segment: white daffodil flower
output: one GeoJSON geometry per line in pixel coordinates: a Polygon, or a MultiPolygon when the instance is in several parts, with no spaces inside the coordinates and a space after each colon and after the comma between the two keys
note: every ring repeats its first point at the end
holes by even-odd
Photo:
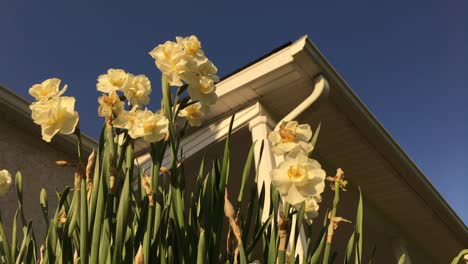
{"type": "Polygon", "coordinates": [[[128,132],[131,137],[135,139],[141,137],[146,141],[150,143],[156,142],[164,139],[168,131],[168,120],[161,112],[153,113],[147,109],[143,110],[138,110],[133,113],[128,113],[127,117],[123,117],[131,125],[127,125],[128,132]]]}
{"type": "Polygon", "coordinates": [[[197,102],[186,107],[179,112],[179,116],[184,117],[186,118],[191,127],[200,126],[201,126],[202,122],[203,119],[208,109],[207,107],[202,105],[198,102],[197,102]]]}
{"type": "Polygon", "coordinates": [[[302,151],[294,151],[288,155],[284,161],[276,168],[271,171],[271,176],[272,182],[278,190],[285,201],[293,205],[300,203],[309,197],[319,195],[323,192],[325,184],[324,181],[326,174],[317,161],[309,158],[302,151]]]}
{"type": "Polygon", "coordinates": [[[201,76],[203,76],[212,80],[214,81],[212,82],[219,82],[219,77],[216,75],[218,70],[217,68],[210,60],[206,59],[205,60],[201,62],[198,66],[198,74],[201,76]]]}
{"type": "Polygon", "coordinates": [[[6,170],[1,170],[0,173],[0,197],[3,197],[9,190],[12,184],[12,178],[10,173],[6,170]]]}
{"type": "Polygon", "coordinates": [[[75,101],[75,97],[58,97],[53,99],[36,102],[30,105],[30,109],[32,110],[32,118],[35,123],[41,126],[43,140],[50,142],[53,136],[59,132],[62,134],[70,134],[74,132],[79,119],[79,115],[74,109],[75,101]]]}
{"type": "Polygon", "coordinates": [[[155,64],[161,71],[166,78],[170,85],[175,86],[182,86],[183,84],[184,75],[195,71],[197,65],[192,56],[186,53],[182,45],[171,41],[167,41],[163,44],[159,45],[152,50],[149,54],[155,59],[155,64]]]}
{"type": "Polygon", "coordinates": [[[134,125],[137,120],[137,112],[141,112],[141,110],[138,110],[138,106],[134,106],[130,111],[121,111],[112,122],[113,127],[118,128],[120,128],[130,130],[134,125]]]}
{"type": "Polygon", "coordinates": [[[197,82],[189,84],[187,90],[189,95],[191,99],[195,101],[199,101],[202,105],[209,106],[215,104],[218,97],[217,96],[216,92],[216,87],[212,79],[209,78],[204,76],[201,76],[198,80],[197,82]]]}
{"type": "Polygon", "coordinates": [[[65,85],[60,91],[59,89],[59,85],[60,87],[61,80],[56,78],[51,78],[44,81],[40,84],[36,84],[32,86],[29,90],[29,94],[34,97],[37,101],[46,100],[57,97],[61,95],[66,91],[67,87],[67,85],[65,85]]]}
{"type": "Polygon", "coordinates": [[[318,215],[319,208],[319,204],[321,201],[321,196],[319,195],[315,195],[317,196],[312,196],[306,199],[305,202],[304,213],[304,217],[306,221],[309,225],[313,223],[313,219],[315,219],[318,215]]]}
{"type": "Polygon", "coordinates": [[[112,126],[116,128],[129,129],[131,128],[134,122],[136,117],[135,113],[132,113],[127,111],[123,111],[113,120],[112,121],[112,126]]]}
{"type": "Polygon", "coordinates": [[[202,61],[206,58],[202,49],[201,43],[196,36],[192,35],[188,37],[179,37],[181,36],[176,37],[176,42],[183,48],[187,55],[193,56],[196,61],[202,61]]]}
{"type": "Polygon", "coordinates": [[[111,91],[108,95],[104,94],[98,98],[99,106],[98,111],[98,115],[100,116],[107,117],[118,116],[123,110],[124,112],[124,102],[120,100],[120,98],[116,91],[111,91]]]}
{"type": "Polygon", "coordinates": [[[314,146],[309,142],[312,136],[312,130],[308,124],[303,124],[299,125],[297,121],[284,121],[281,125],[279,131],[272,131],[268,136],[269,141],[272,143],[272,151],[277,155],[281,155],[298,149],[304,152],[304,153],[308,153],[312,151],[314,146]]]}
{"type": "Polygon", "coordinates": [[[129,73],[126,81],[122,89],[122,90],[130,105],[142,106],[148,104],[150,100],[151,86],[150,80],[144,75],[142,74],[136,76],[129,73]]]}
{"type": "Polygon", "coordinates": [[[112,68],[107,71],[107,74],[100,75],[97,80],[98,81],[96,86],[98,91],[100,91],[104,93],[109,93],[113,91],[117,91],[121,90],[126,80],[127,76],[127,74],[124,70],[120,69],[112,69],[112,68]]]}
{"type": "Polygon", "coordinates": [[[149,53],[155,60],[156,65],[161,71],[171,86],[182,86],[184,83],[188,85],[188,93],[192,100],[199,101],[202,105],[207,106],[215,104],[217,99],[215,82],[219,82],[219,77],[216,75],[218,70],[214,64],[206,57],[201,47],[201,43],[196,36],[192,36],[186,37],[176,37],[176,42],[168,41],[161,45],[159,45],[149,53]]]}

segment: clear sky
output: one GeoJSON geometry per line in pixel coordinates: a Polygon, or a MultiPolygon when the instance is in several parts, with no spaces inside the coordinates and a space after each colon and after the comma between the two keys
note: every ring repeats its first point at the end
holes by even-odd
{"type": "MultiPolygon", "coordinates": [[[[102,120],[96,116],[97,103],[96,78],[110,67],[123,68],[135,74],[144,73],[152,80],[155,88],[159,86],[159,75],[148,52],[155,46],[178,35],[196,34],[202,41],[205,51],[218,67],[222,76],[239,68],[282,44],[307,34],[385,127],[406,151],[465,222],[468,223],[468,105],[468,2],[463,0],[329,1],[248,1],[80,1],[35,1],[12,0],[0,2],[0,83],[29,99],[27,91],[30,86],[50,77],[60,77],[69,87],[68,94],[76,97],[82,129],[96,139],[102,120]]],[[[154,109],[159,103],[159,94],[155,93],[152,98],[154,109]]]]}

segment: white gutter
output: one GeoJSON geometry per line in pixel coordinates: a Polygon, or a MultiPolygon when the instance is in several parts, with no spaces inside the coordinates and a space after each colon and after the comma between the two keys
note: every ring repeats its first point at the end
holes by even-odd
{"type": "Polygon", "coordinates": [[[314,89],[309,97],[308,97],[294,109],[280,121],[276,125],[274,130],[279,130],[280,125],[285,121],[290,121],[295,119],[303,112],[307,109],[316,101],[320,98],[323,93],[326,97],[328,94],[329,90],[329,86],[328,82],[325,77],[321,74],[316,77],[315,78],[315,85],[314,89]]]}

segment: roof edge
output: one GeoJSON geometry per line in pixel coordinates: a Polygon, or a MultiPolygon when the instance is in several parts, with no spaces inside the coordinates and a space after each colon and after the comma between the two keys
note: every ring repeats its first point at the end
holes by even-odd
{"type": "MultiPolygon", "coordinates": [[[[325,58],[318,48],[307,38],[303,51],[315,61],[323,70],[324,76],[331,82],[340,89],[334,89],[349,102],[355,113],[359,113],[362,117],[360,121],[361,127],[364,123],[368,128],[364,130],[370,134],[375,134],[374,139],[380,141],[380,145],[384,146],[386,149],[385,153],[381,152],[390,162],[394,166],[392,163],[400,163],[410,170],[404,176],[399,173],[397,175],[410,186],[413,191],[425,202],[454,235],[463,244],[468,244],[468,230],[463,222],[419,168],[403,149],[365,105],[336,70],[325,58]]],[[[399,172],[402,170],[395,169],[399,172]]],[[[349,114],[354,112],[347,112],[349,114]]]]}

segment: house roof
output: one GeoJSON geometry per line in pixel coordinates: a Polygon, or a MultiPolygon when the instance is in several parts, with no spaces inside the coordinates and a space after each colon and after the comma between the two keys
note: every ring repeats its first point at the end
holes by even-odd
{"type": "Polygon", "coordinates": [[[278,122],[307,97],[314,86],[314,78],[319,74],[325,76],[330,85],[329,94],[326,100],[322,99],[304,112],[298,118],[300,122],[316,124],[322,121],[322,128],[317,148],[321,161],[336,169],[339,165],[346,171],[350,180],[363,188],[366,201],[397,227],[399,232],[404,232],[406,237],[418,245],[429,257],[437,262],[445,262],[468,244],[468,229],[421,171],[324,57],[313,43],[305,36],[294,42],[282,47],[265,57],[237,71],[220,82],[217,86],[218,101],[210,110],[205,126],[199,129],[216,129],[216,122],[258,101],[278,122]]]}
{"type": "MultiPolygon", "coordinates": [[[[41,134],[40,127],[33,122],[31,116],[31,110],[28,108],[31,102],[15,93],[9,89],[1,85],[0,86],[0,112],[3,118],[3,121],[9,122],[22,129],[26,129],[36,136],[38,140],[41,140],[41,134]]],[[[71,154],[76,152],[76,139],[74,135],[69,135],[57,134],[52,140],[50,144],[60,150],[71,154]]],[[[88,155],[97,144],[94,140],[82,132],[82,145],[84,153],[88,155]]]]}

